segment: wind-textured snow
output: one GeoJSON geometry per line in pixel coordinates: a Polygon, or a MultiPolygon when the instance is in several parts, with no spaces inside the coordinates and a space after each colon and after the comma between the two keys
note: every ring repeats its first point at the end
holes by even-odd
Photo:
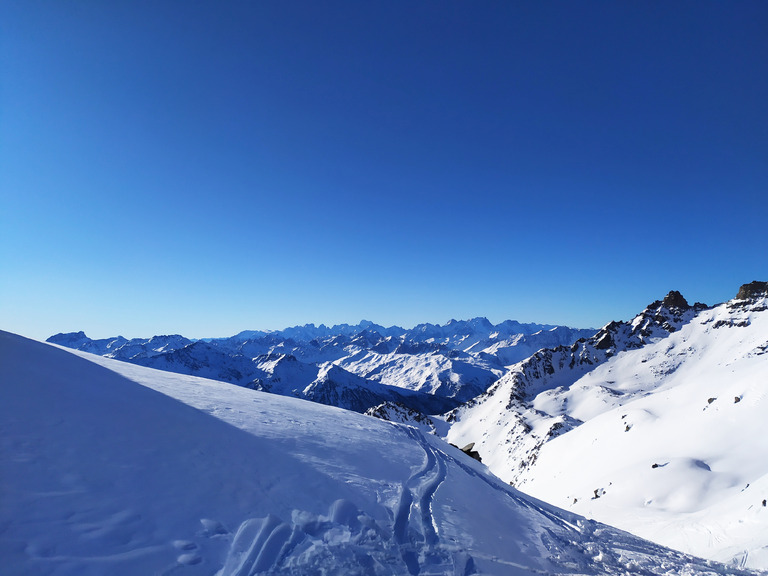
{"type": "Polygon", "coordinates": [[[0,553],[3,574],[30,576],[48,574],[109,575],[166,574],[182,575],[329,574],[667,574],[671,575],[744,574],[748,572],[688,557],[526,497],[488,474],[484,467],[434,437],[414,429],[330,407],[194,377],[158,371],[81,352],[76,353],[0,331],[0,440],[1,454],[0,553]]]}

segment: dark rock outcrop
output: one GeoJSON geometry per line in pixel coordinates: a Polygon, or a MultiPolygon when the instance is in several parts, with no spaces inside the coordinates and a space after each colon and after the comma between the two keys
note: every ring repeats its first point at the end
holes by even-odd
{"type": "Polygon", "coordinates": [[[480,455],[474,448],[475,443],[472,442],[460,448],[454,444],[450,444],[457,448],[462,452],[481,463],[482,461],[480,455]]]}
{"type": "Polygon", "coordinates": [[[686,299],[682,295],[679,291],[675,291],[673,290],[668,293],[662,301],[662,304],[668,307],[675,307],[683,309],[687,309],[690,307],[686,299]]]}
{"type": "Polygon", "coordinates": [[[740,287],[736,297],[737,299],[744,300],[758,298],[768,296],[768,282],[758,281],[753,281],[740,287]]]}

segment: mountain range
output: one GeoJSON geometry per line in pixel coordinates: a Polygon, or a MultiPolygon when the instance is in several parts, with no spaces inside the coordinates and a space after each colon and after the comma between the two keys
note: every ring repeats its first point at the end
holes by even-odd
{"type": "Polygon", "coordinates": [[[178,335],[129,340],[120,336],[94,341],[81,332],[54,335],[47,342],[159,369],[220,380],[259,390],[308,399],[360,412],[393,403],[423,414],[439,414],[451,409],[483,392],[504,373],[506,364],[522,359],[541,347],[570,343],[595,331],[538,324],[523,324],[510,320],[495,326],[483,317],[465,321],[452,320],[445,325],[421,324],[409,330],[394,326],[387,328],[365,321],[355,326],[345,324],[329,328],[310,324],[274,332],[244,331],[232,337],[193,341],[178,335]]]}
{"type": "Polygon", "coordinates": [[[93,342],[81,333],[55,335],[50,342],[136,364],[236,383],[240,386],[347,408],[444,439],[478,458],[502,481],[564,509],[618,527],[665,546],[732,566],[768,570],[768,443],[764,422],[768,399],[768,283],[756,281],[742,286],[733,300],[713,306],[689,302],[677,290],[652,303],[630,320],[610,322],[597,331],[507,322],[495,326],[483,318],[437,325],[423,324],[412,329],[386,328],[365,321],[356,326],[301,326],[278,332],[247,331],[230,338],[192,342],[176,335],[135,341],[117,338],[93,342]]]}

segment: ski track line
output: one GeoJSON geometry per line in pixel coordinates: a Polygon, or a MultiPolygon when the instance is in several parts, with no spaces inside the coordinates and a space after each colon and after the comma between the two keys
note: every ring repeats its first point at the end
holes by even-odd
{"type": "Polygon", "coordinates": [[[749,555],[749,551],[744,549],[743,556],[740,561],[739,566],[739,567],[743,569],[746,568],[746,563],[747,565],[749,555]]]}
{"type": "Polygon", "coordinates": [[[400,548],[401,555],[411,576],[421,573],[422,569],[435,568],[434,562],[421,567],[414,543],[422,538],[426,546],[426,559],[437,560],[441,554],[434,554],[439,538],[437,529],[432,512],[432,505],[435,492],[446,477],[446,467],[443,454],[432,448],[419,430],[407,427],[406,432],[423,449],[425,456],[425,464],[403,484],[400,498],[395,515],[393,535],[396,543],[400,548]]]}
{"type": "Polygon", "coordinates": [[[235,536],[225,566],[216,574],[223,576],[249,576],[256,573],[268,572],[274,568],[280,560],[290,553],[302,536],[301,532],[270,513],[266,518],[248,520],[241,525],[235,536]]]}
{"type": "MultiPolygon", "coordinates": [[[[558,516],[543,506],[511,493],[491,479],[476,471],[452,455],[439,451],[441,459],[449,460],[468,474],[481,480],[493,489],[503,493],[518,504],[541,514],[555,524],[584,537],[588,533],[592,532],[600,525],[588,519],[585,525],[581,526],[558,516]]],[[[706,570],[713,574],[722,574],[746,576],[755,574],[735,567],[717,567],[708,565],[706,561],[697,559],[679,551],[665,549],[659,545],[649,542],[644,545],[640,545],[632,539],[628,540],[623,539],[620,532],[614,536],[621,545],[616,548],[646,557],[654,551],[660,556],[664,556],[697,568],[706,570]]],[[[616,565],[604,564],[602,568],[606,574],[619,574],[623,575],[627,573],[627,568],[617,561],[616,565]]],[[[633,568],[637,574],[651,576],[658,573],[642,564],[633,568]]],[[[533,573],[547,575],[551,573],[545,570],[535,569],[513,563],[501,562],[528,570],[533,573]]],[[[568,544],[561,536],[555,539],[562,545],[568,544]]],[[[426,440],[421,441],[412,433],[413,437],[423,445],[426,444],[426,440]]],[[[413,476],[424,475],[422,471],[413,476]]],[[[601,545],[602,552],[608,552],[601,545]]],[[[551,574],[563,574],[559,571],[551,574]]]]}

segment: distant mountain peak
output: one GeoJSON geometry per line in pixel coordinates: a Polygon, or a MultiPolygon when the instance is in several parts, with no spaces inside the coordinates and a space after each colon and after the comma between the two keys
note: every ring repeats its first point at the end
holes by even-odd
{"type": "Polygon", "coordinates": [[[62,333],[55,335],[55,336],[63,338],[72,339],[84,339],[88,338],[84,332],[85,331],[80,331],[76,332],[62,333]]]}
{"type": "Polygon", "coordinates": [[[476,317],[469,320],[468,323],[473,326],[478,327],[489,330],[490,330],[496,327],[485,317],[476,317]]]}

